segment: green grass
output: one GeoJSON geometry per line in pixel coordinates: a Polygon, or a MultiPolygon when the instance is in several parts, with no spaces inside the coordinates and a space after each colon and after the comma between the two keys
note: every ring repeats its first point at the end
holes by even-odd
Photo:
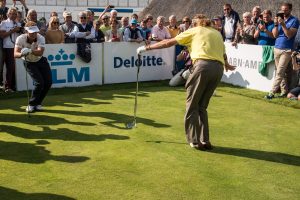
{"type": "Polygon", "coordinates": [[[135,83],[78,88],[52,89],[45,102],[46,111],[32,114],[30,119],[24,111],[27,99],[25,92],[7,96],[1,96],[0,105],[0,200],[37,199],[85,199],[89,200],[108,199],[252,199],[300,199],[300,161],[299,102],[285,99],[277,99],[270,101],[262,99],[264,93],[221,84],[217,91],[218,96],[212,98],[208,111],[210,123],[211,141],[216,148],[210,152],[203,152],[192,149],[186,144],[183,123],[185,104],[185,91],[182,87],[170,88],[165,82],[141,83],[140,88],[141,92],[138,98],[137,129],[126,130],[124,124],[132,120],[135,90],[135,83]]]}

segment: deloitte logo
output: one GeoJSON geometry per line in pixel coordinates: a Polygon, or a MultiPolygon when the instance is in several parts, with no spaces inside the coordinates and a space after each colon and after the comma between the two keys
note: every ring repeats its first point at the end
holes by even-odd
{"type": "MultiPolygon", "coordinates": [[[[134,67],[138,65],[139,63],[138,59],[133,56],[130,56],[132,57],[128,59],[124,59],[120,57],[114,57],[114,68],[126,67],[127,68],[134,67]]],[[[162,66],[163,64],[163,60],[161,57],[149,56],[143,56],[141,60],[141,66],[145,66],[149,67],[154,66],[152,67],[158,66],[162,66]]]]}
{"type": "Polygon", "coordinates": [[[71,61],[75,59],[75,54],[69,54],[71,55],[65,54],[64,55],[65,51],[63,49],[59,49],[61,50],[57,52],[59,53],[54,56],[55,55],[49,55],[48,57],[48,61],[50,61],[50,65],[53,66],[71,65],[74,63],[71,61]]]}

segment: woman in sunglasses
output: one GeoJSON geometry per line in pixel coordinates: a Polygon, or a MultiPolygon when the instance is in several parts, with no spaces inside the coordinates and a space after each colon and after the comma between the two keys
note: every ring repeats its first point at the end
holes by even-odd
{"type": "Polygon", "coordinates": [[[47,44],[55,44],[64,43],[64,33],[60,30],[59,29],[59,18],[56,16],[54,16],[50,18],[48,30],[47,29],[45,39],[47,44]]]}

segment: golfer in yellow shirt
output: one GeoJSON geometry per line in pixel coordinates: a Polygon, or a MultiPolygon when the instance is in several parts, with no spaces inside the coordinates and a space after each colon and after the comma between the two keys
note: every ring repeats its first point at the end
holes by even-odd
{"type": "Polygon", "coordinates": [[[185,122],[185,126],[186,138],[191,147],[201,150],[210,150],[213,148],[209,139],[209,130],[207,108],[211,97],[222,77],[224,69],[223,65],[226,70],[233,70],[236,68],[228,64],[224,59],[225,57],[226,59],[225,48],[221,34],[212,27],[211,20],[204,15],[200,14],[194,17],[193,21],[195,27],[187,30],[184,32],[171,39],[167,39],[157,43],[137,48],[137,53],[140,54],[148,50],[166,48],[178,44],[187,46],[192,60],[193,60],[193,66],[191,69],[191,74],[188,79],[185,86],[187,91],[185,122]]]}

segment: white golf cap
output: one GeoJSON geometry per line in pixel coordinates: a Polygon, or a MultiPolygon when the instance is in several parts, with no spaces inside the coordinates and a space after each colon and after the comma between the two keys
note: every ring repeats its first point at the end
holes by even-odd
{"type": "Polygon", "coordinates": [[[39,32],[39,28],[36,26],[32,26],[28,27],[25,27],[25,29],[28,33],[32,33],[39,32]]]}

